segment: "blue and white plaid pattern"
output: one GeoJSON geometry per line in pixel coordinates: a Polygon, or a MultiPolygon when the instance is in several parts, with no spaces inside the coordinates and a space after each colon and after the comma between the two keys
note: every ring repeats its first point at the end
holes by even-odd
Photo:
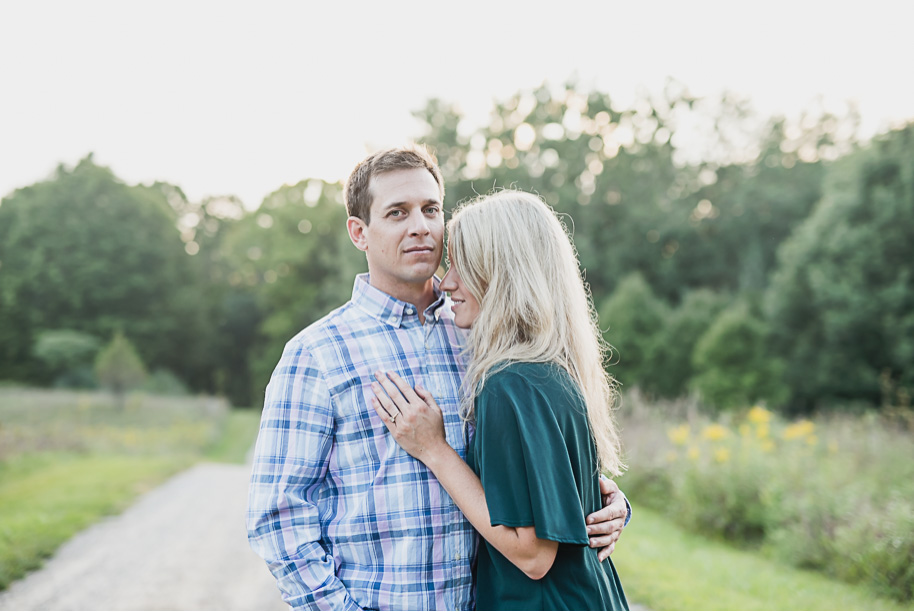
{"type": "Polygon", "coordinates": [[[444,414],[447,441],[465,458],[466,433],[458,411],[458,392],[464,368],[458,348],[463,339],[443,294],[426,312],[423,326],[414,307],[369,286],[367,274],[357,277],[351,301],[299,333],[287,344],[268,387],[254,459],[247,522],[250,546],[267,561],[288,604],[299,609],[473,609],[472,567],[478,535],[430,471],[400,448],[370,405],[374,371],[395,370],[412,385],[420,382],[434,395],[444,414]]]}

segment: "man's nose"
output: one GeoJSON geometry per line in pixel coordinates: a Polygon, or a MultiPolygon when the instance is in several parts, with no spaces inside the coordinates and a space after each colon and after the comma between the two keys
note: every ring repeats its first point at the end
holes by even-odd
{"type": "Polygon", "coordinates": [[[410,235],[427,235],[430,231],[429,221],[421,214],[417,215],[413,215],[410,221],[410,235]]]}

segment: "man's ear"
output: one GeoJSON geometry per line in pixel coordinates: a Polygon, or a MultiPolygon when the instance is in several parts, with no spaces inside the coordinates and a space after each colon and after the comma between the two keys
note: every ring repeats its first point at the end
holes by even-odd
{"type": "Polygon", "coordinates": [[[349,236],[353,244],[361,251],[367,251],[367,236],[368,226],[364,220],[354,216],[350,216],[347,221],[347,228],[349,236]]]}

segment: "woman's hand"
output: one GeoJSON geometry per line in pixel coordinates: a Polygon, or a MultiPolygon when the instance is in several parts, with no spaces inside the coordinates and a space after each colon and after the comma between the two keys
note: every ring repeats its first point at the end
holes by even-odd
{"type": "Polygon", "coordinates": [[[440,452],[451,450],[446,440],[442,412],[430,393],[418,384],[415,390],[394,372],[375,372],[378,382],[371,384],[376,397],[372,399],[373,407],[392,434],[397,443],[410,455],[426,464],[440,452]]]}

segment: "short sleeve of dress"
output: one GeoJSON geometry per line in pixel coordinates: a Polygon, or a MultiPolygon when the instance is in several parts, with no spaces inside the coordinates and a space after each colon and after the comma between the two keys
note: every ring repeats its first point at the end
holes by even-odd
{"type": "Polygon", "coordinates": [[[477,399],[476,464],[485,494],[492,524],[513,527],[534,526],[537,537],[563,543],[587,545],[588,541],[581,500],[574,474],[570,449],[578,441],[566,440],[549,402],[556,401],[541,385],[531,385],[529,379],[512,372],[500,372],[488,381],[477,399]]]}

